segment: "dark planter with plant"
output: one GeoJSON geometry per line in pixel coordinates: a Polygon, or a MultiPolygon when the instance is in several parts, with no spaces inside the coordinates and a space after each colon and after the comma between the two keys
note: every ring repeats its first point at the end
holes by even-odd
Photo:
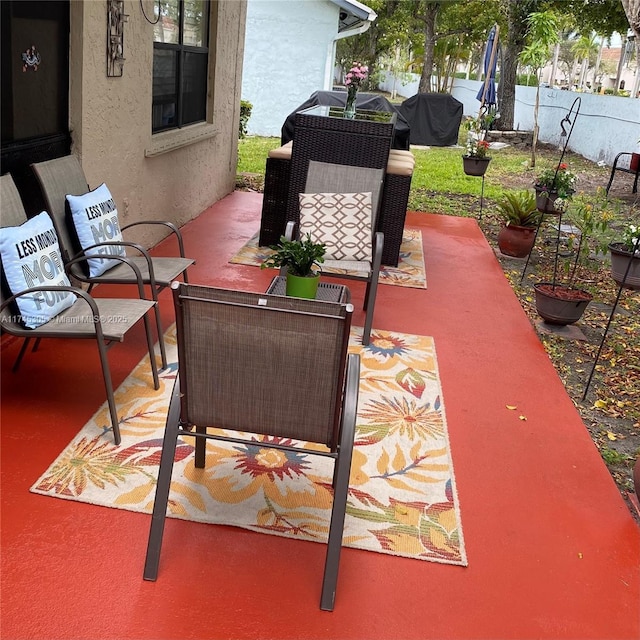
{"type": "Polygon", "coordinates": [[[544,170],[538,177],[534,185],[536,193],[536,204],[540,212],[548,214],[558,214],[563,212],[567,207],[567,201],[570,200],[575,191],[574,187],[576,179],[575,175],[569,171],[566,163],[561,162],[555,168],[544,170]]]}
{"type": "Polygon", "coordinates": [[[463,162],[463,170],[466,175],[479,177],[484,175],[491,160],[486,154],[490,145],[485,139],[486,131],[484,127],[484,121],[480,118],[469,118],[465,121],[464,126],[467,131],[466,154],[462,156],[463,162]]]}
{"type": "MultiPolygon", "coordinates": [[[[610,206],[604,192],[599,192],[599,198],[592,201],[586,201],[580,197],[575,200],[567,213],[566,218],[573,230],[568,237],[568,248],[573,255],[573,267],[566,283],[558,283],[557,278],[560,235],[557,240],[553,282],[541,282],[534,285],[536,308],[539,315],[548,323],[556,325],[566,325],[575,323],[580,319],[593,297],[589,292],[577,287],[573,283],[579,265],[586,269],[591,259],[590,255],[593,250],[600,256],[606,249],[606,240],[609,220],[611,216],[610,206]],[[589,238],[595,241],[596,246],[590,246],[589,238]]],[[[568,260],[565,265],[568,274],[571,267],[568,260]]],[[[558,235],[561,227],[558,223],[558,235]]]]}
{"type": "Polygon", "coordinates": [[[262,263],[261,268],[280,268],[286,272],[286,295],[294,297],[315,298],[317,291],[320,276],[320,272],[315,270],[315,266],[319,269],[324,260],[326,249],[324,244],[313,242],[309,234],[302,240],[287,240],[285,236],[281,236],[279,245],[271,247],[275,252],[262,263]]]}
{"type": "Polygon", "coordinates": [[[542,282],[534,284],[536,307],[538,314],[548,323],[556,325],[564,325],[573,324],[581,318],[589,303],[594,298],[591,294],[583,290],[564,285],[542,282]]]}
{"type": "Polygon", "coordinates": [[[505,223],[498,235],[498,247],[502,254],[513,257],[520,258],[526,257],[532,249],[535,242],[537,228],[539,224],[541,215],[537,209],[534,195],[529,191],[524,190],[515,192],[508,192],[496,203],[505,223]]]}
{"type": "Polygon", "coordinates": [[[640,226],[630,224],[625,228],[622,242],[614,242],[609,245],[611,260],[611,269],[613,278],[619,285],[624,283],[624,287],[635,290],[640,290],[640,226]]]}

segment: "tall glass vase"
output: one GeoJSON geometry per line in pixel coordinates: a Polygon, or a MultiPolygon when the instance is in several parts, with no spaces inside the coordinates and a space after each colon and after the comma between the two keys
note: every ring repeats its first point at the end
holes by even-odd
{"type": "Polygon", "coordinates": [[[357,87],[354,85],[349,85],[347,91],[347,97],[344,112],[344,118],[354,119],[356,111],[356,105],[357,87]]]}

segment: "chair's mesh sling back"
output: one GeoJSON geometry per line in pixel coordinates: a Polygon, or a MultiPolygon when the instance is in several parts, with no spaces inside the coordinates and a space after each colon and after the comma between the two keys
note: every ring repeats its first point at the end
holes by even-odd
{"type": "Polygon", "coordinates": [[[350,316],[343,305],[186,285],[181,285],[177,314],[178,342],[182,397],[182,422],[200,427],[211,426],[323,443],[333,449],[344,377],[343,365],[347,346],[350,316]]]}

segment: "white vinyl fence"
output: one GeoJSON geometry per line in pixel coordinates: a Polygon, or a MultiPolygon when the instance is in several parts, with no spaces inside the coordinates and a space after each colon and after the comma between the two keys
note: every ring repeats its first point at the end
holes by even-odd
{"type": "MultiPolygon", "coordinates": [[[[540,141],[552,144],[562,144],[560,121],[568,114],[575,99],[580,98],[579,111],[568,146],[569,149],[595,162],[603,162],[610,166],[619,152],[640,151],[640,99],[636,99],[559,90],[541,87],[538,119],[540,141]]],[[[517,85],[514,118],[514,130],[532,130],[536,88],[517,85]]],[[[463,104],[463,115],[477,115],[480,104],[476,97],[482,82],[470,80],[454,79],[452,95],[463,104]]],[[[417,93],[418,82],[417,75],[415,80],[405,84],[395,80],[395,89],[402,96],[409,97],[417,93]]],[[[394,87],[394,78],[389,75],[379,87],[388,92],[394,87]]]]}

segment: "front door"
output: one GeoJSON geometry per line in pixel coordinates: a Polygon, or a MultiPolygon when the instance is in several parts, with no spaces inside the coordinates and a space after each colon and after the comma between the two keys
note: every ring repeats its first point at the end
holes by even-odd
{"type": "Polygon", "coordinates": [[[20,192],[28,214],[32,215],[42,210],[43,206],[37,184],[29,168],[29,164],[67,155],[70,151],[69,116],[69,0],[1,0],[1,174],[11,173],[20,192]]]}

